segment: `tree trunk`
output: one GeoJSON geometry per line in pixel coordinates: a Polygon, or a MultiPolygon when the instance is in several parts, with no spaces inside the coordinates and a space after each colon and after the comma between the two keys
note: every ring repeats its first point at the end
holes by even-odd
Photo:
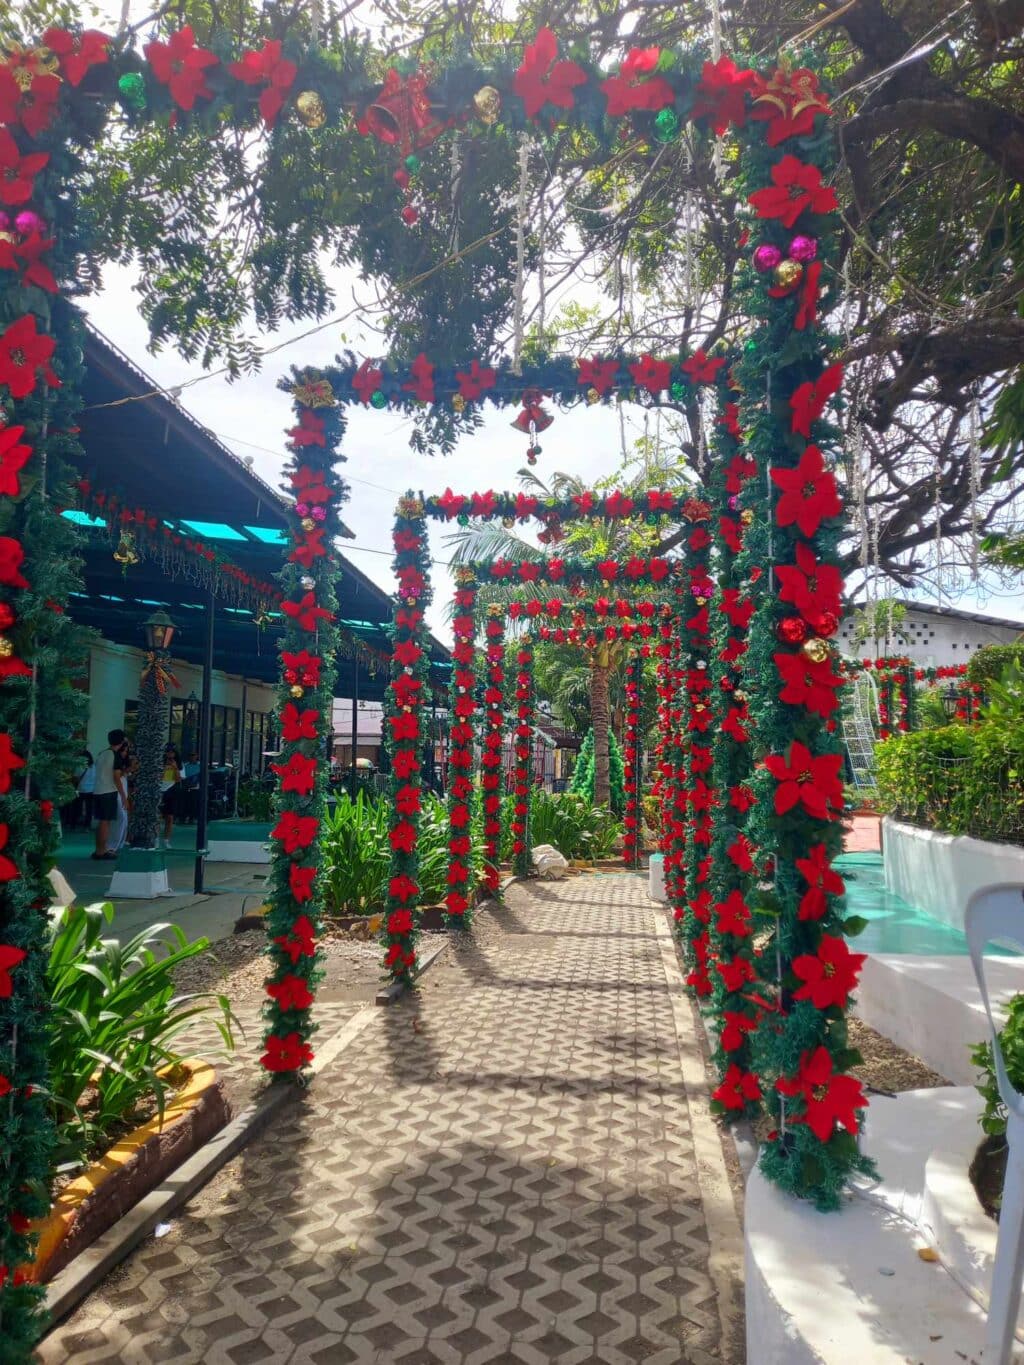
{"type": "Polygon", "coordinates": [[[610,684],[610,667],[605,663],[598,662],[595,658],[591,672],[591,714],[594,742],[594,805],[606,806],[610,804],[609,753],[609,730],[610,708],[609,700],[610,684]]]}

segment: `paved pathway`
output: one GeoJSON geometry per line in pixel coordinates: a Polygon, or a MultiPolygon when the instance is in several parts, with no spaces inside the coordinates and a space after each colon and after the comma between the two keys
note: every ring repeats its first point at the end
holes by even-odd
{"type": "Polygon", "coordinates": [[[742,1362],[741,1238],[726,1153],[706,1109],[707,1089],[697,1032],[662,914],[647,900],[642,879],[621,874],[510,888],[505,904],[480,917],[478,933],[425,977],[420,993],[385,1011],[366,1009],[361,1033],[317,1077],[307,1096],[215,1178],[176,1219],[168,1236],[148,1241],[45,1341],[39,1355],[44,1365],[193,1362],[209,1365],[341,1365],[377,1362],[654,1365],[742,1362]]]}

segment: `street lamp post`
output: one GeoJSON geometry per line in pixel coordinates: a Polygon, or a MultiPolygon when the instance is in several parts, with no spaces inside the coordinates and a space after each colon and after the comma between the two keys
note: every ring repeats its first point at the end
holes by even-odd
{"type": "Polygon", "coordinates": [[[956,718],[959,700],[959,694],[955,685],[951,684],[941,695],[942,703],[945,714],[950,722],[956,718]]]}
{"type": "Polygon", "coordinates": [[[175,681],[168,668],[170,645],[177,628],[165,611],[157,610],[145,623],[147,654],[140,680],[135,743],[138,760],[138,769],[134,801],[129,821],[128,842],[132,848],[155,848],[157,844],[164,752],[169,736],[170,700],[168,688],[175,681]]]}

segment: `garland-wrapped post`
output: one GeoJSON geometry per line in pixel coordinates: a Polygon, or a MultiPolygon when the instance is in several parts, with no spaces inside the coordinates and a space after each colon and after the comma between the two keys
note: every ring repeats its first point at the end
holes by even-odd
{"type": "MultiPolygon", "coordinates": [[[[504,604],[491,602],[487,608],[484,668],[484,728],[481,758],[481,782],[492,774],[498,778],[498,787],[488,786],[488,791],[500,791],[500,779],[502,770],[505,722],[505,676],[504,661],[505,643],[504,604]]],[[[484,837],[484,888],[490,896],[500,888],[500,857],[502,826],[501,818],[502,804],[499,800],[496,809],[484,811],[483,833],[484,837]]]]}
{"type": "MultiPolygon", "coordinates": [[[[474,569],[463,566],[455,569],[455,602],[453,660],[450,701],[451,719],[449,742],[449,837],[448,892],[446,898],[447,921],[449,929],[466,927],[471,911],[470,882],[474,787],[473,777],[476,700],[476,609],[479,587],[474,569]]],[[[482,776],[484,821],[500,818],[500,772],[489,769],[482,776]]]]}
{"type": "Polygon", "coordinates": [[[516,657],[516,684],[517,722],[514,737],[513,808],[512,832],[513,870],[517,876],[527,876],[531,869],[530,811],[532,787],[531,759],[533,746],[535,693],[533,675],[534,653],[532,639],[526,635],[519,642],[516,657]]]}
{"type": "Polygon", "coordinates": [[[838,203],[829,181],[836,168],[828,102],[812,71],[781,68],[753,85],[754,106],[762,119],[747,130],[739,168],[753,214],[744,283],[752,329],[734,373],[741,392],[739,421],[758,475],[744,487],[740,505],[754,514],[744,540],[740,572],[766,565],[769,579],[751,624],[747,670],[758,756],[747,832],[758,859],[754,912],[771,931],[763,950],[759,998],[769,1015],[754,1037],[755,1068],[775,1123],[761,1151],[761,1168],[770,1180],[824,1209],[836,1209],[850,1173],[871,1169],[856,1142],[866,1101],[859,1081],[849,1073],[860,1057],[849,1045],[846,1014],[863,958],[848,949],[844,936],[860,926],[844,919],[843,884],[831,863],[842,847],[843,755],[836,736],[841,678],[830,641],[838,626],[842,580],[837,564],[844,509],[834,473],[841,430],[824,415],[842,382],[842,367],[829,361],[834,341],[818,327],[819,291],[838,280],[838,203]]]}
{"type": "Polygon", "coordinates": [[[431,599],[429,542],[421,498],[410,491],[399,500],[393,530],[394,566],[397,585],[392,627],[393,647],[392,678],[386,694],[384,739],[389,757],[390,831],[390,866],[382,940],[385,952],[383,966],[393,981],[411,983],[416,974],[418,929],[417,914],[420,890],[418,841],[423,790],[422,769],[424,746],[432,742],[427,716],[429,681],[429,651],[424,613],[431,599]]]}
{"type": "Polygon", "coordinates": [[[337,562],[330,548],[341,531],[340,509],[347,497],[347,488],[334,471],[345,421],[327,385],[316,371],[294,371],[293,382],[281,384],[293,394],[298,421],[288,435],[292,454],[285,473],[294,502],[289,514],[289,552],[279,578],[286,627],[281,646],[281,677],[277,696],[281,744],[281,760],[272,766],[279,779],[275,795],[268,945],[263,1066],[277,1076],[298,1076],[312,1060],[310,1041],[315,1029],[312,1013],[315,989],[323,973],[316,941],[322,917],[322,891],[318,879],[320,835],[329,767],[325,755],[332,731],[337,598],[337,562]]]}
{"type": "MultiPolygon", "coordinates": [[[[46,909],[53,897],[46,875],[56,860],[60,833],[54,810],[71,798],[72,757],[84,725],[86,695],[75,685],[84,642],[65,612],[70,595],[82,587],[77,532],[59,510],[74,503],[68,461],[82,456],[76,433],[81,402],[83,326],[79,313],[57,295],[58,287],[77,284],[79,263],[72,251],[78,225],[78,199],[70,185],[77,163],[68,141],[75,133],[67,109],[52,108],[50,119],[0,130],[7,151],[6,176],[0,172],[0,209],[8,209],[0,236],[0,1354],[6,1362],[28,1362],[43,1322],[43,1287],[29,1281],[22,1267],[31,1261],[35,1243],[30,1223],[48,1212],[54,1133],[47,1096],[49,1000],[47,969],[49,932],[46,909]]],[[[27,109],[36,81],[26,52],[24,101],[27,109]]]]}
{"type": "Polygon", "coordinates": [[[640,700],[642,673],[642,659],[639,649],[632,649],[629,655],[625,675],[626,708],[625,725],[624,783],[625,798],[623,856],[626,866],[634,870],[639,866],[642,819],[639,729],[640,700]]]}
{"type": "Polygon", "coordinates": [[[727,374],[719,384],[719,413],[711,443],[713,450],[707,487],[717,514],[712,520],[716,562],[716,587],[712,613],[712,643],[709,666],[711,703],[714,711],[712,784],[719,805],[713,827],[709,888],[713,909],[710,929],[714,961],[712,1009],[718,1030],[714,1060],[721,1080],[712,1097],[712,1111],[729,1118],[752,1117],[760,1110],[761,1088],[752,1067],[752,1033],[759,1023],[759,1009],[751,998],[751,986],[757,977],[750,895],[754,852],[746,837],[746,814],[754,800],[751,788],[751,722],[744,682],[748,627],[754,610],[756,585],[764,581],[763,571],[751,569],[753,581],[741,577],[736,564],[753,511],[738,507],[744,485],[756,474],[756,464],[743,452],[736,393],[727,374]]]}
{"type": "Polygon", "coordinates": [[[676,584],[683,630],[679,662],[684,713],[685,741],[682,778],[686,812],[680,892],[684,913],[679,925],[684,952],[691,969],[699,966],[704,957],[704,947],[693,947],[695,939],[707,944],[711,911],[709,849],[717,797],[709,780],[712,763],[711,742],[715,717],[710,692],[711,680],[708,668],[710,648],[710,607],[715,587],[710,575],[711,507],[705,499],[690,497],[683,508],[683,517],[688,526],[684,539],[683,572],[676,584]]]}

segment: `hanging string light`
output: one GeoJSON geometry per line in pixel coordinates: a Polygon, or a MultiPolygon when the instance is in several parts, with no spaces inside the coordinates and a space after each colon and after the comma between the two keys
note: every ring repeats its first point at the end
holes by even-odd
{"type": "Polygon", "coordinates": [[[937,452],[935,459],[934,474],[934,497],[933,502],[935,533],[935,580],[937,599],[937,603],[941,608],[942,600],[942,558],[942,539],[941,490],[941,458],[937,452]]]}
{"type": "Polygon", "coordinates": [[[981,446],[981,416],[979,403],[976,394],[969,404],[968,413],[970,513],[971,527],[970,560],[972,580],[977,583],[979,575],[980,526],[979,496],[980,486],[981,446]]]}
{"type": "Polygon", "coordinates": [[[516,284],[514,304],[514,327],[512,372],[518,376],[522,371],[522,355],[524,335],[525,259],[525,227],[528,185],[529,161],[529,142],[527,134],[523,133],[520,140],[519,153],[519,182],[517,202],[516,241],[516,284]]]}

